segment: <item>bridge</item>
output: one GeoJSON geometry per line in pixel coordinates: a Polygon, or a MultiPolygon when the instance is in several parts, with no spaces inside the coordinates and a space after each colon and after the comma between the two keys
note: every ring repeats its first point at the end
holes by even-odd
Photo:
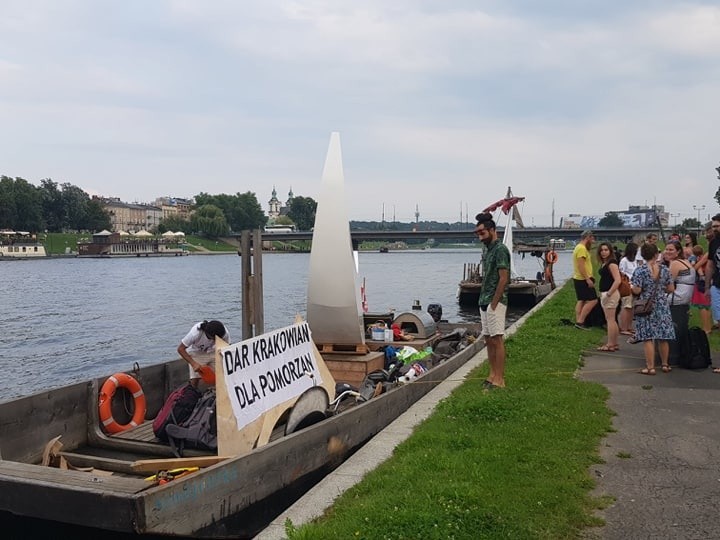
{"type": "MultiPolygon", "coordinates": [[[[387,230],[351,230],[350,234],[354,245],[364,241],[406,241],[410,243],[422,243],[428,239],[464,242],[475,240],[474,227],[462,230],[431,230],[409,231],[387,230]]],[[[566,241],[578,241],[583,229],[577,229],[542,227],[519,228],[513,227],[513,237],[515,241],[528,242],[544,242],[550,239],[562,239],[566,241]]],[[[644,238],[646,234],[653,232],[660,235],[660,230],[656,227],[600,227],[593,229],[598,241],[627,242],[644,238]]],[[[291,241],[312,240],[312,231],[300,232],[262,232],[262,241],[291,241]]],[[[503,237],[504,227],[498,227],[498,236],[503,237]]]]}

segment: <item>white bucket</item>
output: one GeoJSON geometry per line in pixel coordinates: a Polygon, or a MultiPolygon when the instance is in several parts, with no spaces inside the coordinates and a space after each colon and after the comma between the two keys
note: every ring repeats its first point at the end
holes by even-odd
{"type": "Polygon", "coordinates": [[[371,336],[372,340],[379,341],[384,341],[385,331],[383,328],[372,328],[371,332],[371,336]]]}
{"type": "Polygon", "coordinates": [[[384,341],[387,342],[392,342],[393,340],[393,331],[390,329],[385,329],[384,332],[384,341]]]}

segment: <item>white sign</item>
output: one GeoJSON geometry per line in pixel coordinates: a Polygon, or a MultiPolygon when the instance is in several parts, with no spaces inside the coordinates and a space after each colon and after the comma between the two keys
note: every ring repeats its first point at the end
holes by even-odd
{"type": "Polygon", "coordinates": [[[221,362],[228,393],[239,430],[246,426],[274,407],[292,398],[297,397],[310,387],[323,384],[314,356],[310,328],[306,321],[220,349],[221,362]]]}

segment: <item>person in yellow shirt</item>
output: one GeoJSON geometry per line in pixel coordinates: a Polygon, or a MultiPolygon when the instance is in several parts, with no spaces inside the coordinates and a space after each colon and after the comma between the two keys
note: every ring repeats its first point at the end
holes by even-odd
{"type": "Polygon", "coordinates": [[[573,279],[577,301],[575,309],[575,327],[582,329],[588,328],[585,324],[586,319],[597,303],[598,301],[593,274],[592,262],[590,256],[590,252],[594,239],[594,233],[590,230],[586,230],[582,233],[580,241],[573,250],[573,279]]]}

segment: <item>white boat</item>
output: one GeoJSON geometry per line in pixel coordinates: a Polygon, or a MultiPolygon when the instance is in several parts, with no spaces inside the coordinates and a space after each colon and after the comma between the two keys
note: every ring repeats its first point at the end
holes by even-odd
{"type": "Polygon", "coordinates": [[[36,235],[29,232],[8,230],[0,230],[0,260],[5,259],[25,259],[46,257],[47,253],[43,244],[38,240],[36,235]]]}

